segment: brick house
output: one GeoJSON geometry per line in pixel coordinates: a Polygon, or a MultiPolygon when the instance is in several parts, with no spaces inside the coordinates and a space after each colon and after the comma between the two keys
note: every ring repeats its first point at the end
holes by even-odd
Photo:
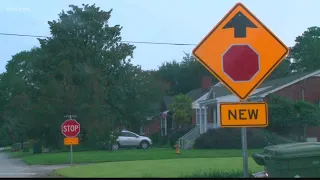
{"type": "MultiPolygon", "coordinates": [[[[272,94],[292,99],[293,100],[301,100],[310,102],[314,104],[319,104],[320,100],[320,70],[309,73],[298,74],[265,82],[256,89],[248,99],[250,101],[256,102],[263,101],[268,102],[268,95],[272,94]]],[[[209,93],[204,97],[197,100],[194,104],[198,106],[199,110],[203,115],[199,117],[199,121],[197,118],[193,119],[193,124],[198,125],[194,128],[199,128],[199,134],[201,134],[212,128],[220,128],[219,113],[219,102],[239,102],[239,99],[235,96],[227,89],[220,83],[219,83],[212,87],[209,93]]],[[[312,127],[306,129],[306,133],[307,137],[314,137],[320,140],[320,133],[314,133],[320,130],[319,128],[312,127]]]]}
{"type": "MultiPolygon", "coordinates": [[[[148,136],[150,136],[154,133],[160,133],[161,137],[167,135],[169,131],[173,128],[176,128],[177,124],[172,120],[172,114],[168,109],[173,100],[173,96],[164,96],[162,101],[159,106],[159,114],[157,114],[152,117],[147,118],[147,120],[144,125],[140,127],[140,134],[148,136]]],[[[207,94],[212,86],[212,80],[213,80],[212,76],[203,76],[201,80],[201,87],[193,90],[187,93],[186,95],[192,99],[194,101],[195,101],[204,95],[207,94]]]]}
{"type": "MultiPolygon", "coordinates": [[[[192,124],[194,128],[187,134],[193,138],[189,140],[187,136],[183,138],[188,140],[188,142],[192,142],[198,137],[209,129],[220,128],[219,113],[219,102],[239,102],[239,99],[220,83],[218,83],[212,86],[209,82],[211,82],[208,77],[202,79],[202,88],[188,92],[188,96],[194,100],[192,104],[193,113],[192,118],[192,124]],[[207,88],[210,84],[211,88],[207,88]]],[[[301,100],[308,101],[314,104],[320,104],[320,70],[309,73],[298,74],[286,77],[268,81],[266,81],[257,88],[247,100],[255,102],[263,101],[267,102],[268,95],[273,94],[296,100],[301,100]]],[[[169,105],[172,101],[172,97],[165,97],[162,104],[161,113],[158,115],[154,116],[144,128],[144,132],[148,136],[156,132],[161,132],[162,136],[167,134],[165,129],[169,129],[175,125],[170,116],[170,112],[167,110],[169,105]]],[[[307,137],[312,137],[318,139],[320,142],[320,127],[313,127],[311,128],[307,128],[306,133],[307,137]]]]}

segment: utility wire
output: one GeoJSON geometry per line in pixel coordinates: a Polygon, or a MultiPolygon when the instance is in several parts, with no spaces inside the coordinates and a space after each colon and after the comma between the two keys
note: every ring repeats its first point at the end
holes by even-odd
{"type": "MultiPolygon", "coordinates": [[[[145,44],[160,45],[164,45],[181,46],[194,46],[197,44],[183,43],[179,43],[163,42],[156,42],[140,41],[120,41],[124,43],[141,44],[145,44]]],[[[0,32],[0,35],[7,36],[16,36],[25,37],[42,38],[51,38],[48,36],[35,35],[23,34],[8,33],[4,33],[0,32]]]]}

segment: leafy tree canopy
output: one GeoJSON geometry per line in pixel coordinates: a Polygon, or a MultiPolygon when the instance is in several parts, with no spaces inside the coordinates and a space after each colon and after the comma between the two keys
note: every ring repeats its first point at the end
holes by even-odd
{"type": "Polygon", "coordinates": [[[191,115],[192,117],[192,99],[190,98],[186,95],[182,94],[174,96],[174,98],[172,104],[170,104],[170,111],[173,112],[173,118],[177,123],[181,124],[188,123],[190,120],[191,115]]]}
{"type": "Polygon", "coordinates": [[[286,126],[290,125],[297,126],[312,126],[319,125],[320,111],[320,109],[315,105],[308,102],[302,101],[295,101],[285,98],[277,96],[269,96],[268,99],[268,108],[270,120],[269,126],[286,126]]]}
{"type": "Polygon", "coordinates": [[[48,21],[51,34],[49,38],[39,39],[40,46],[27,51],[23,51],[13,56],[6,66],[7,71],[0,76],[0,108],[3,110],[0,115],[1,134],[8,135],[13,141],[18,142],[30,139],[41,140],[45,146],[54,148],[63,146],[60,128],[65,116],[70,114],[77,115],[77,119],[81,124],[81,132],[85,137],[82,145],[97,146],[108,140],[110,130],[123,125],[137,129],[143,119],[155,111],[151,105],[161,99],[163,95],[162,85],[155,78],[154,72],[144,71],[138,66],[132,65],[131,60],[135,46],[121,42],[121,31],[122,27],[118,25],[112,26],[108,24],[112,11],[104,11],[94,5],[86,5],[79,6],[70,5],[69,10],[60,12],[57,20],[48,21]]]}
{"type": "Polygon", "coordinates": [[[291,67],[294,71],[299,73],[304,72],[308,72],[320,69],[320,51],[319,53],[318,48],[320,45],[320,27],[314,26],[313,27],[309,27],[306,31],[304,31],[302,35],[296,37],[295,42],[296,42],[294,46],[290,49],[290,54],[289,58],[293,60],[291,67]]]}

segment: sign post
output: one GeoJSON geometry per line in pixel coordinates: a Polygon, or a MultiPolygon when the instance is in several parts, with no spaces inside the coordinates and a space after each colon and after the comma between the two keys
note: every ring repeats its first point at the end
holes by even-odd
{"type": "Polygon", "coordinates": [[[73,115],[69,115],[65,117],[67,117],[70,119],[65,120],[65,121],[61,126],[61,130],[62,134],[67,138],[64,138],[64,145],[70,145],[70,163],[72,166],[73,162],[73,145],[78,145],[79,143],[79,138],[77,137],[80,132],[80,124],[74,119],[71,118],[75,117],[77,117],[73,115]]]}
{"type": "Polygon", "coordinates": [[[242,152],[243,158],[243,169],[244,177],[248,177],[248,164],[247,141],[247,127],[267,127],[268,123],[267,104],[265,102],[253,103],[246,103],[242,100],[239,101],[242,103],[220,103],[220,122],[221,126],[226,127],[241,127],[242,152]]]}
{"type": "Polygon", "coordinates": [[[193,56],[227,88],[234,94],[239,97],[240,102],[236,103],[226,103],[222,102],[220,105],[220,117],[221,127],[236,127],[241,128],[243,156],[243,165],[244,177],[248,177],[247,131],[247,127],[266,127],[268,123],[267,103],[247,103],[246,100],[254,91],[286,57],[289,52],[288,47],[277,37],[251,12],[241,3],[237,3],[201,41],[193,50],[193,56]]]}
{"type": "Polygon", "coordinates": [[[247,145],[247,129],[246,127],[242,127],[241,129],[242,137],[242,148],[243,164],[243,174],[245,178],[248,177],[249,177],[248,174],[248,160],[247,145]]]}

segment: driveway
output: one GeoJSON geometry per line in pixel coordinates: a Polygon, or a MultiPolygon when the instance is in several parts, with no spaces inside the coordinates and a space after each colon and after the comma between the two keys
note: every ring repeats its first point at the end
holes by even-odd
{"type": "Polygon", "coordinates": [[[46,177],[50,175],[54,170],[61,168],[67,167],[70,165],[38,165],[30,166],[26,164],[19,159],[10,158],[7,153],[1,152],[0,153],[0,177],[46,177]]]}

